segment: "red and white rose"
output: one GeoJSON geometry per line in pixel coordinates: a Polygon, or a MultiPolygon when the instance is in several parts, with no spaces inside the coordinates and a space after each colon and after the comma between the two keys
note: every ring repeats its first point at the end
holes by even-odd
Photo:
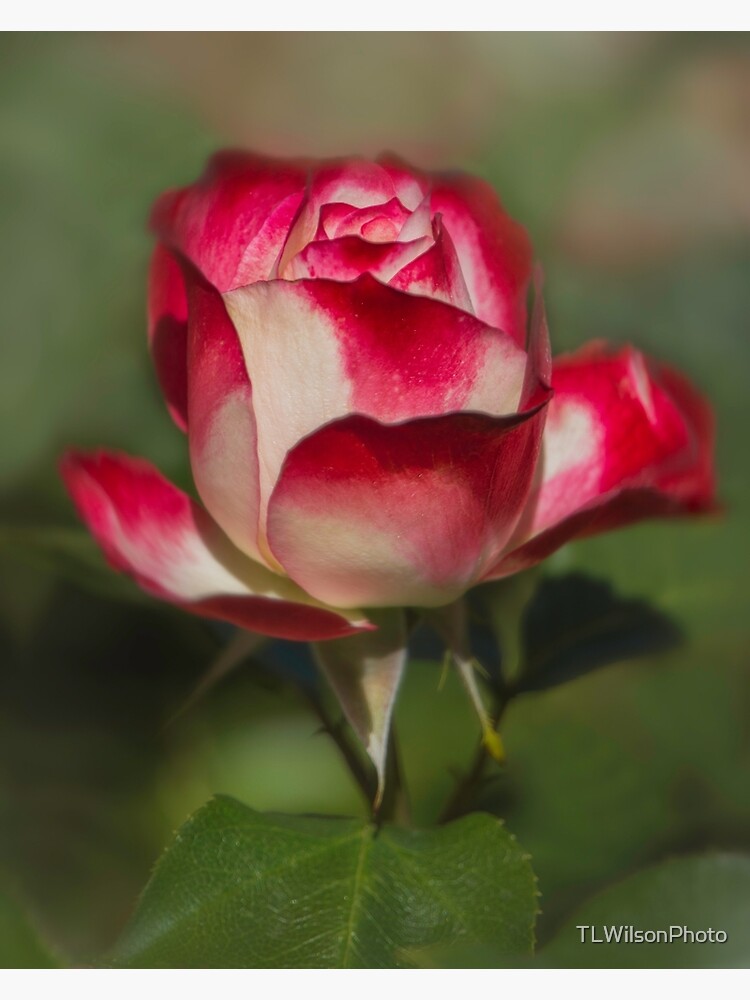
{"type": "Polygon", "coordinates": [[[110,559],[152,593],[196,611],[276,636],[317,640],[369,628],[364,607],[446,605],[472,586],[530,566],[572,538],[652,515],[698,512],[712,506],[712,417],[706,404],[684,378],[629,348],[617,351],[597,342],[550,364],[541,310],[527,337],[526,300],[531,271],[531,248],[525,231],[509,218],[486,183],[463,175],[427,175],[391,158],[330,162],[280,161],[234,152],[216,155],[197,184],[163,195],[154,208],[153,227],[159,238],[149,277],[149,332],[153,356],[170,412],[188,437],[194,480],[203,506],[176,489],[145,461],[111,453],[68,454],[63,473],[78,507],[110,559]]]}
{"type": "Polygon", "coordinates": [[[187,436],[198,501],[185,495],[145,461],[109,452],[68,454],[62,473],[79,510],[113,565],[132,574],[145,590],[188,610],[273,636],[318,641],[368,632],[384,619],[372,609],[446,606],[473,586],[531,566],[571,539],[651,516],[702,512],[713,505],[712,416],[706,403],[682,376],[631,348],[616,350],[596,342],[551,364],[544,317],[539,303],[526,323],[533,254],[526,232],[506,214],[488,184],[463,174],[425,174],[397,160],[281,161],[236,151],[216,155],[199,182],[159,198],[151,222],[158,239],[151,266],[148,315],[151,350],[168,408],[187,436]]]}

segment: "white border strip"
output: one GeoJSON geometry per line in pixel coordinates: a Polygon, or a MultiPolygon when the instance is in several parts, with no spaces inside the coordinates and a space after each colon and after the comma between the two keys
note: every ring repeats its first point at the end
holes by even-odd
{"type": "Polygon", "coordinates": [[[39,0],[33,5],[7,4],[0,18],[0,29],[4,31],[293,31],[484,31],[747,31],[750,27],[749,6],[727,0],[715,0],[710,4],[679,5],[673,0],[631,0],[626,4],[605,5],[576,0],[562,4],[553,0],[538,0],[533,4],[489,3],[485,0],[465,0],[453,5],[421,0],[407,4],[398,0],[380,0],[376,3],[345,3],[341,0],[292,0],[214,5],[132,0],[128,5],[95,5],[84,0],[63,3],[39,0]]]}

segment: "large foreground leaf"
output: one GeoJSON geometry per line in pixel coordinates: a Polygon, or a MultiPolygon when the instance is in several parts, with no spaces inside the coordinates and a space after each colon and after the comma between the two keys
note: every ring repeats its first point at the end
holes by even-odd
{"type": "Polygon", "coordinates": [[[527,857],[497,819],[478,813],[442,828],[420,831],[374,826],[350,819],[301,817],[257,813],[231,798],[215,798],[187,822],[160,861],[131,922],[109,961],[120,967],[395,967],[410,965],[410,956],[423,949],[463,942],[491,945],[498,954],[530,954],[537,903],[536,882],[527,857]]]}

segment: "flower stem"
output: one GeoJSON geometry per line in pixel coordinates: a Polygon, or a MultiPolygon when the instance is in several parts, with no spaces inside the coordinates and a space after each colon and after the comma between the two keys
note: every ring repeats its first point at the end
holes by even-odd
{"type": "MultiPolygon", "coordinates": [[[[459,783],[440,815],[438,822],[443,825],[470,812],[476,796],[484,781],[487,763],[490,756],[488,752],[486,738],[482,737],[475,753],[472,764],[464,777],[459,783]]],[[[492,730],[496,731],[510,701],[510,696],[507,694],[500,698],[490,717],[492,730]]]]}
{"type": "Polygon", "coordinates": [[[389,734],[389,741],[386,765],[387,769],[384,796],[375,816],[378,823],[390,822],[407,826],[411,825],[411,809],[405,781],[399,746],[394,725],[392,725],[389,734]]]}
{"type": "Polygon", "coordinates": [[[351,740],[348,727],[342,716],[337,720],[332,719],[322,701],[316,694],[305,691],[308,700],[320,720],[323,729],[331,738],[337,747],[355,782],[365,798],[369,810],[371,811],[377,790],[377,777],[373,768],[369,767],[358,752],[351,740]]]}

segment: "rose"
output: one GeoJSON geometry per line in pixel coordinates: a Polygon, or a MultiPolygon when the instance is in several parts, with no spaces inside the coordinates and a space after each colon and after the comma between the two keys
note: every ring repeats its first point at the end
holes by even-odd
{"type": "Polygon", "coordinates": [[[239,152],[216,156],[198,183],[159,198],[151,220],[159,239],[151,264],[148,317],[151,350],[168,407],[178,425],[187,432],[193,476],[202,505],[172,485],[147,462],[115,453],[67,454],[62,473],[78,509],[112,564],[134,576],[145,590],[189,610],[268,635],[316,642],[317,658],[378,769],[378,795],[382,794],[389,719],[406,660],[405,606],[421,607],[444,636],[482,719],[489,751],[499,754],[498,736],[488,726],[474,678],[458,599],[470,587],[532,566],[570,539],[651,516],[699,513],[713,506],[712,419],[708,406],[683,377],[628,347],[616,351],[596,342],[550,364],[547,330],[539,296],[526,334],[526,302],[532,254],[525,231],[507,216],[486,183],[461,175],[427,175],[392,159],[326,162],[278,161],[239,152]]]}
{"type": "Polygon", "coordinates": [[[146,591],[191,610],[273,636],[320,641],[373,629],[373,608],[447,605],[473,586],[534,564],[571,539],[651,516],[702,512],[713,504],[712,421],[708,406],[682,376],[629,347],[616,351],[596,342],[550,365],[545,320],[538,305],[526,337],[526,301],[532,255],[525,231],[507,216],[486,183],[466,176],[421,173],[392,158],[328,162],[278,161],[243,153],[221,153],[197,183],[159,198],[151,220],[159,239],[151,265],[148,314],[151,350],[169,410],[187,434],[195,484],[203,506],[176,488],[145,461],[113,453],[67,454],[62,472],[75,504],[112,564],[134,576],[146,591]]]}

